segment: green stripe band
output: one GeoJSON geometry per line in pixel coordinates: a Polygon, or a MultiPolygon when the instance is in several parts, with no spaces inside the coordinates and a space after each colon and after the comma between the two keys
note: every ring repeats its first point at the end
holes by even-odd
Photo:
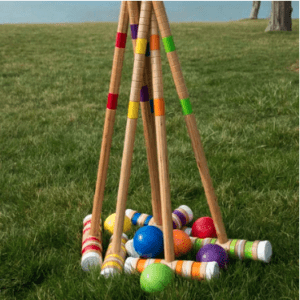
{"type": "Polygon", "coordinates": [[[235,257],[235,246],[238,240],[236,239],[235,239],[231,241],[230,245],[229,254],[231,257],[235,257]]]}
{"type": "Polygon", "coordinates": [[[202,243],[203,239],[196,239],[195,244],[194,242],[194,247],[193,247],[195,252],[198,252],[202,247],[202,243]]]}
{"type": "Polygon", "coordinates": [[[190,101],[190,99],[188,98],[184,99],[182,99],[180,100],[182,108],[183,113],[184,115],[188,115],[193,113],[190,101]]]}
{"type": "Polygon", "coordinates": [[[252,247],[254,243],[255,242],[248,242],[250,241],[246,242],[245,246],[245,250],[244,254],[245,258],[253,259],[251,258],[253,258],[252,253],[252,247]]]}
{"type": "Polygon", "coordinates": [[[217,240],[216,238],[212,238],[210,242],[210,244],[215,244],[217,240]]]}
{"type": "Polygon", "coordinates": [[[167,53],[177,50],[175,48],[174,40],[173,42],[173,37],[171,36],[167,37],[166,37],[162,39],[164,46],[166,54],[167,53]]]}

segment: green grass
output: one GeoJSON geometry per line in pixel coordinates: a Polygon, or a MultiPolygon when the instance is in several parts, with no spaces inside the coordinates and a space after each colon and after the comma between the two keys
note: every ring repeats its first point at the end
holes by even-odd
{"type": "MultiPolygon", "coordinates": [[[[0,299],[240,299],[299,299],[299,251],[298,144],[299,130],[298,123],[299,73],[295,71],[299,53],[299,20],[293,20],[293,32],[264,33],[268,20],[240,21],[226,23],[195,23],[171,24],[174,39],[196,117],[211,175],[221,209],[228,237],[252,240],[269,240],[273,247],[273,255],[270,265],[259,262],[232,260],[228,271],[222,273],[220,279],[207,282],[197,282],[177,277],[170,288],[156,295],[148,295],[139,288],[139,275],[123,275],[108,281],[99,276],[99,269],[86,274],[80,268],[82,219],[91,212],[115,41],[116,23],[95,23],[52,25],[1,25],[0,30],[0,197],[0,299]]],[[[185,204],[191,207],[196,218],[210,214],[165,53],[162,52],[172,207],[185,204]]],[[[128,38],[108,173],[102,219],[115,212],[133,63],[132,45],[128,38]]],[[[151,214],[151,194],[142,124],[140,117],[136,136],[127,207],[151,214]]],[[[110,236],[104,233],[103,241],[105,250],[110,236]]],[[[196,259],[190,253],[186,259],[196,259]]]]}

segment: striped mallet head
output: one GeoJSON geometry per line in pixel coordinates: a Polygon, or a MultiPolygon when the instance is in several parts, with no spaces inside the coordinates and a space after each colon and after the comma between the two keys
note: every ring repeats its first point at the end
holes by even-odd
{"type": "Polygon", "coordinates": [[[155,263],[161,263],[166,265],[170,267],[177,275],[187,278],[197,280],[208,280],[219,277],[220,271],[217,262],[213,262],[201,263],[201,262],[177,260],[169,263],[164,260],[160,259],[144,259],[138,258],[128,257],[125,262],[124,268],[124,272],[130,274],[138,272],[138,273],[142,273],[148,265],[155,263]]]}
{"type": "Polygon", "coordinates": [[[272,254],[272,244],[268,241],[258,241],[260,240],[252,241],[234,239],[230,239],[224,244],[220,244],[216,238],[208,238],[202,239],[194,237],[190,237],[193,244],[193,248],[196,253],[204,246],[208,244],[216,244],[222,246],[229,256],[233,258],[233,257],[238,258],[242,260],[245,259],[258,260],[266,263],[270,262],[272,254]]]}
{"type": "Polygon", "coordinates": [[[103,247],[102,249],[101,219],[100,222],[100,226],[98,232],[96,236],[92,236],[90,235],[91,227],[91,222],[92,216],[91,214],[87,216],[86,216],[83,221],[83,227],[82,250],[82,254],[81,265],[83,270],[85,271],[89,271],[92,266],[100,266],[101,268],[102,262],[102,253],[103,247]]]}

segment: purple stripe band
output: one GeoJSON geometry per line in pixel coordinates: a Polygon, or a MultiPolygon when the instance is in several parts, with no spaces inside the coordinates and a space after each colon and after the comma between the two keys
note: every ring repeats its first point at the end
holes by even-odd
{"type": "Polygon", "coordinates": [[[173,229],[177,229],[177,226],[175,222],[173,220],[173,229]]]}
{"type": "Polygon", "coordinates": [[[131,29],[131,35],[132,39],[137,39],[138,28],[138,24],[132,24],[134,25],[130,25],[131,29]]]}
{"type": "Polygon", "coordinates": [[[140,102],[145,102],[149,101],[148,87],[147,86],[143,86],[141,89],[140,94],[140,102]]]}
{"type": "Polygon", "coordinates": [[[187,221],[185,215],[179,211],[175,210],[174,209],[173,214],[177,215],[181,222],[182,226],[186,225],[187,221]]]}

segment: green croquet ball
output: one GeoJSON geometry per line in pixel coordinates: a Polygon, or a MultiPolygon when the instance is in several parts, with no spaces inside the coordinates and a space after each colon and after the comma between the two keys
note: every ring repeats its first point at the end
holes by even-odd
{"type": "Polygon", "coordinates": [[[142,273],[140,279],[140,283],[142,290],[149,293],[153,292],[162,291],[166,286],[170,284],[174,277],[174,273],[173,273],[172,269],[165,265],[160,263],[153,263],[145,268],[145,269],[142,273]]]}

